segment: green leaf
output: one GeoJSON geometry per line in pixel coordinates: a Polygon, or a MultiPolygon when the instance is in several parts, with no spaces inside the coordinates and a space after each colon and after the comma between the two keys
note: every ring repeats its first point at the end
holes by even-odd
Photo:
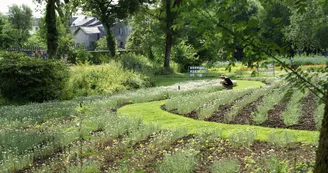
{"type": "Polygon", "coordinates": [[[92,168],[84,170],[85,173],[100,173],[100,171],[94,168],[92,168]]]}
{"type": "Polygon", "coordinates": [[[101,156],[102,154],[101,153],[93,152],[85,152],[87,153],[83,153],[82,156],[88,156],[86,157],[95,156],[101,156]]]}
{"type": "Polygon", "coordinates": [[[83,136],[83,139],[91,139],[95,137],[92,136],[83,136]]]}
{"type": "Polygon", "coordinates": [[[66,133],[73,131],[75,128],[73,127],[71,127],[67,129],[63,132],[66,133]]]}

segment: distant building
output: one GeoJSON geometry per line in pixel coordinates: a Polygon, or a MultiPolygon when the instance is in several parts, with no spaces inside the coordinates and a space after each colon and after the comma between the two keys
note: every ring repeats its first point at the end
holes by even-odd
{"type": "Polygon", "coordinates": [[[41,18],[33,18],[32,21],[32,29],[30,30],[30,34],[32,34],[32,35],[36,33],[36,30],[37,32],[40,28],[40,24],[41,18]]]}
{"type": "MultiPolygon", "coordinates": [[[[97,41],[101,38],[107,35],[104,28],[100,21],[95,17],[84,16],[80,16],[78,17],[72,17],[71,20],[71,28],[73,35],[73,39],[75,40],[76,44],[82,44],[87,47],[92,47],[95,43],[97,41]]],[[[131,31],[131,29],[127,26],[126,26],[124,22],[117,22],[111,30],[112,34],[116,39],[118,46],[119,49],[125,49],[126,45],[127,39],[131,31]]]]}

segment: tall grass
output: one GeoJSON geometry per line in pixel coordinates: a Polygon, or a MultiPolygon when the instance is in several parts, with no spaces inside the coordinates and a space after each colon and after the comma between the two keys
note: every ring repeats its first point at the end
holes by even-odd
{"type": "Polygon", "coordinates": [[[132,71],[123,69],[120,63],[114,62],[116,61],[112,61],[107,64],[99,65],[85,65],[73,66],[71,69],[70,79],[68,83],[67,90],[67,94],[72,93],[72,95],[67,97],[83,96],[105,94],[111,94],[116,93],[123,90],[134,88],[139,88],[148,85],[148,83],[144,81],[145,77],[140,74],[137,74],[132,71]]]}

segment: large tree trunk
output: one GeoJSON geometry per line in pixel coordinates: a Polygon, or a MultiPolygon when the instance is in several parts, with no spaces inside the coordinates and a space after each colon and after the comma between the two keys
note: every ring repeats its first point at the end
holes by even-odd
{"type": "Polygon", "coordinates": [[[56,25],[56,15],[55,6],[56,0],[48,0],[46,8],[46,16],[47,38],[48,57],[50,58],[54,58],[56,55],[56,53],[58,45],[58,33],[56,25]]]}
{"type": "Polygon", "coordinates": [[[106,34],[107,47],[109,51],[110,56],[113,57],[116,55],[116,43],[114,38],[112,34],[110,29],[112,25],[110,24],[106,21],[104,23],[102,20],[103,25],[107,35],[106,34]]]}
{"type": "Polygon", "coordinates": [[[316,161],[315,166],[314,173],[322,173],[327,172],[328,168],[328,90],[327,88],[325,99],[325,107],[324,116],[322,122],[322,126],[320,132],[320,137],[318,149],[316,155],[316,161]]]}
{"type": "Polygon", "coordinates": [[[238,60],[238,61],[242,61],[244,54],[244,49],[240,47],[236,47],[236,51],[234,53],[234,58],[238,60]]]}
{"type": "Polygon", "coordinates": [[[166,35],[165,52],[164,68],[169,69],[170,69],[170,60],[171,52],[173,41],[173,31],[172,27],[173,23],[173,14],[171,10],[171,0],[165,0],[166,2],[166,32],[165,30],[166,35]]]}

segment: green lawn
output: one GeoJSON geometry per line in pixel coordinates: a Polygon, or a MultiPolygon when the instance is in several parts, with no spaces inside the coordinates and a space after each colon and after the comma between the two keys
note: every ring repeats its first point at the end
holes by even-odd
{"type": "Polygon", "coordinates": [[[243,125],[237,125],[225,124],[196,120],[173,114],[162,110],[160,106],[165,104],[165,101],[157,101],[153,102],[134,104],[126,106],[119,109],[118,112],[119,115],[140,116],[145,122],[150,123],[156,123],[160,124],[163,129],[179,129],[184,128],[188,129],[189,133],[193,133],[200,132],[208,130],[213,130],[218,129],[222,134],[224,138],[228,138],[229,133],[239,130],[253,129],[257,131],[256,139],[260,141],[268,141],[273,132],[277,136],[281,136],[281,139],[284,139],[286,132],[290,135],[295,136],[298,142],[304,142],[309,144],[313,144],[318,140],[319,132],[298,130],[280,129],[269,128],[257,126],[243,125]]]}

